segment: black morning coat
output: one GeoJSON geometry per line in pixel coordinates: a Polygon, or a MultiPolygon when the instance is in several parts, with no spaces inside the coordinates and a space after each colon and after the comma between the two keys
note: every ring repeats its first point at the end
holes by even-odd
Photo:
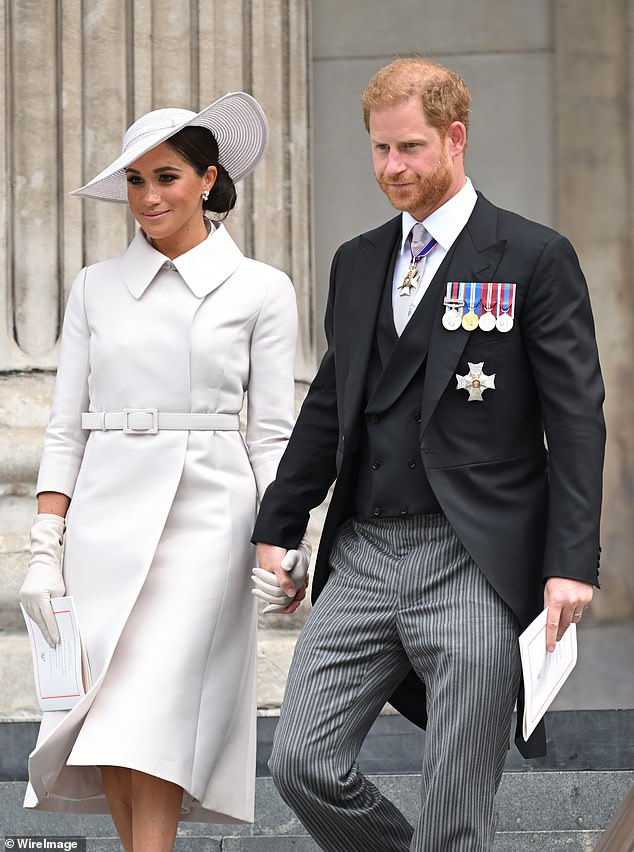
{"type": "MultiPolygon", "coordinates": [[[[602,409],[604,395],[587,286],[570,241],[550,229],[498,208],[479,194],[472,215],[442,263],[425,297],[425,309],[435,311],[428,352],[411,331],[402,337],[386,367],[372,401],[373,412],[386,410],[397,398],[427,356],[420,428],[421,455],[432,490],[454,531],[496,591],[515,613],[523,630],[543,608],[543,581],[552,576],[578,579],[598,586],[599,532],[605,430],[602,409]],[[447,281],[516,283],[515,322],[510,332],[447,330],[442,326],[443,302],[447,281]],[[456,374],[466,375],[469,363],[483,362],[485,374],[495,373],[495,389],[484,390],[482,402],[468,402],[467,391],[457,389],[456,374]]],[[[327,581],[331,548],[337,528],[354,512],[355,452],[362,423],[367,372],[383,287],[391,285],[390,262],[401,231],[401,216],[340,246],[333,259],[325,324],[328,348],[308,393],[275,479],[263,499],[252,540],[294,548],[305,531],[310,510],[322,502],[332,482],[336,482],[322,534],[312,587],[313,602],[327,581]]],[[[389,701],[404,715],[424,728],[426,719],[423,685],[412,671],[389,701]]],[[[527,758],[545,754],[545,731],[541,725],[526,744],[517,736],[517,746],[527,758]]],[[[420,321],[416,310],[409,323],[420,321]]]]}

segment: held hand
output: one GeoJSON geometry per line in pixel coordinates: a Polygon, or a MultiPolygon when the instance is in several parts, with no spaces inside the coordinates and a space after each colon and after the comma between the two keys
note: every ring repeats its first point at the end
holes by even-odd
{"type": "Polygon", "coordinates": [[[50,598],[62,596],[66,591],[62,576],[62,549],[65,527],[64,518],[51,514],[37,514],[30,532],[31,556],[26,576],[19,594],[20,600],[30,618],[36,623],[49,645],[54,648],[60,641],[59,633],[50,598]]]}
{"type": "Polygon", "coordinates": [[[282,548],[264,544],[258,544],[258,568],[254,569],[252,580],[254,584],[253,594],[265,601],[268,605],[262,612],[267,613],[289,614],[295,611],[305,597],[311,552],[311,546],[304,537],[296,549],[286,551],[282,548]]]}
{"type": "Polygon", "coordinates": [[[546,633],[546,643],[547,651],[552,652],[555,648],[556,642],[560,640],[571,623],[579,623],[585,609],[591,602],[593,595],[593,585],[577,580],[557,577],[552,577],[547,580],[544,591],[544,607],[548,609],[546,633]]]}

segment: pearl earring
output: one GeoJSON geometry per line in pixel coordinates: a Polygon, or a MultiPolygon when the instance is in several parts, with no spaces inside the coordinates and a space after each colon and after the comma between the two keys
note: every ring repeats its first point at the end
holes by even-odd
{"type": "Polygon", "coordinates": [[[205,190],[202,194],[201,197],[203,201],[204,202],[206,202],[208,200],[209,196],[209,190],[205,190]]]}

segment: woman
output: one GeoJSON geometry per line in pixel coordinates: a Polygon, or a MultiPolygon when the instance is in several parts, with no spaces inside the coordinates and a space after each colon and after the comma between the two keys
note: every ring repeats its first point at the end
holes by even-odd
{"type": "Polygon", "coordinates": [[[211,822],[252,821],[254,796],[256,612],[248,581],[254,558],[250,538],[257,501],[273,478],[293,423],[296,310],[292,283],[281,271],[244,257],[223,226],[204,217],[204,211],[226,214],[236,203],[235,183],[252,170],[264,152],[269,129],[259,104],[246,93],[230,93],[197,114],[181,109],[155,110],[136,121],[126,132],[121,156],[74,195],[128,203],[140,229],[123,255],[82,269],[73,286],[66,311],[55,393],[38,481],[38,515],[32,531],[32,558],[20,599],[52,644],[59,639],[49,597],[73,594],[92,671],[93,687],[71,711],[45,712],[37,745],[29,760],[30,782],[24,806],[54,811],[111,812],[126,852],[171,850],[179,818],[211,822]],[[238,430],[240,411],[248,391],[246,446],[238,430]],[[61,547],[65,530],[63,580],[61,547]]]}

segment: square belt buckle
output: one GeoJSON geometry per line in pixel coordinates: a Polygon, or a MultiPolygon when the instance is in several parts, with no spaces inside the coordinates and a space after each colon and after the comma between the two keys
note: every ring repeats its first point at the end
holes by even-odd
{"type": "Polygon", "coordinates": [[[146,408],[144,409],[123,409],[123,418],[122,429],[125,434],[157,434],[158,430],[158,409],[146,408]],[[141,421],[144,425],[140,425],[137,420],[135,424],[135,418],[142,418],[141,421]],[[145,425],[146,418],[149,418],[149,423],[145,425]]]}

